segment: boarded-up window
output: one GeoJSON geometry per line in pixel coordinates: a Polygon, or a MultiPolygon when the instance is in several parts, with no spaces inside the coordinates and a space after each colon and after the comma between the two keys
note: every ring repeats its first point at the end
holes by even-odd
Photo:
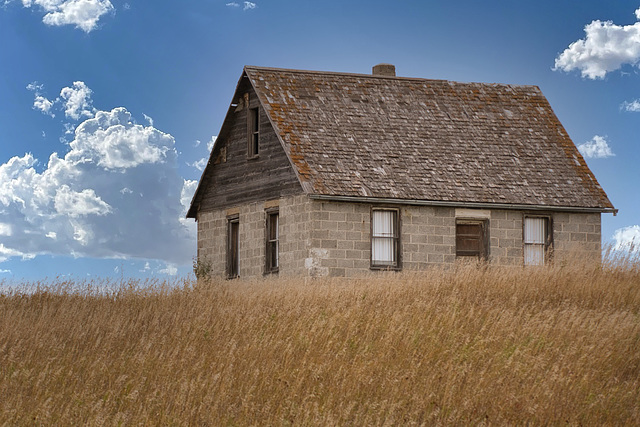
{"type": "Polygon", "coordinates": [[[459,257],[463,256],[476,257],[480,259],[486,259],[488,255],[488,222],[484,220],[456,220],[456,255],[459,257]]]}
{"type": "Polygon", "coordinates": [[[544,265],[547,257],[549,246],[551,242],[551,237],[549,225],[549,219],[546,217],[524,217],[524,265],[544,265]]]}
{"type": "Polygon", "coordinates": [[[251,158],[258,156],[259,152],[259,108],[252,108],[248,110],[247,130],[248,138],[248,157],[251,158]]]}
{"type": "Polygon", "coordinates": [[[239,273],[239,216],[234,216],[227,219],[228,236],[227,239],[227,276],[229,279],[238,277],[239,273]]]}
{"type": "Polygon", "coordinates": [[[398,210],[380,209],[373,209],[372,214],[371,261],[371,267],[382,268],[399,268],[399,237],[398,214],[398,210]]]}
{"type": "Polygon", "coordinates": [[[265,258],[266,262],[265,269],[265,273],[274,273],[278,271],[279,267],[279,214],[278,210],[271,210],[266,212],[266,239],[265,258]]]}

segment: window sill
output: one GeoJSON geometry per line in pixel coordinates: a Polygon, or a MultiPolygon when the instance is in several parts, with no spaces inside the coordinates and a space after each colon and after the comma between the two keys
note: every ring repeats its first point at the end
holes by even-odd
{"type": "Polygon", "coordinates": [[[371,265],[369,270],[380,271],[401,271],[403,267],[398,266],[380,265],[371,265]]]}

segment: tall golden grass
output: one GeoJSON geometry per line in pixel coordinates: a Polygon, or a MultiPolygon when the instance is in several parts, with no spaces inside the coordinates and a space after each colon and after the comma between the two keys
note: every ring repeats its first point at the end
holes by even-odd
{"type": "Polygon", "coordinates": [[[278,279],[167,284],[131,282],[114,291],[104,291],[105,283],[52,281],[34,292],[10,291],[0,295],[0,424],[5,425],[134,425],[381,425],[504,424],[639,425],[640,419],[640,265],[637,261],[602,265],[572,263],[545,268],[505,268],[461,265],[454,268],[381,275],[359,279],[278,279]]]}

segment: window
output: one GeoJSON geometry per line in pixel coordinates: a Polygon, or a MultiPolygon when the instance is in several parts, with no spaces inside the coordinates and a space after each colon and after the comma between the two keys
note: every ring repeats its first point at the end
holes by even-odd
{"type": "Polygon", "coordinates": [[[278,210],[270,210],[266,212],[266,234],[265,239],[266,243],[265,258],[266,262],[265,269],[265,274],[278,272],[279,266],[279,214],[278,210]]]}
{"type": "Polygon", "coordinates": [[[400,265],[399,227],[398,210],[386,209],[372,209],[371,230],[371,268],[381,268],[398,269],[400,265]]]}
{"type": "Polygon", "coordinates": [[[257,157],[259,153],[259,108],[252,108],[248,110],[247,135],[248,133],[248,157],[253,158],[257,157]]]}
{"type": "Polygon", "coordinates": [[[239,217],[236,215],[227,218],[227,277],[230,279],[238,277],[239,273],[239,217]]]}
{"type": "Polygon", "coordinates": [[[461,257],[476,257],[479,259],[487,259],[488,255],[488,221],[484,220],[470,220],[458,219],[456,222],[456,256],[461,257]]]}
{"type": "Polygon", "coordinates": [[[544,265],[548,261],[549,255],[549,249],[552,243],[552,237],[550,223],[550,218],[546,217],[525,216],[524,221],[524,265],[544,265]]]}

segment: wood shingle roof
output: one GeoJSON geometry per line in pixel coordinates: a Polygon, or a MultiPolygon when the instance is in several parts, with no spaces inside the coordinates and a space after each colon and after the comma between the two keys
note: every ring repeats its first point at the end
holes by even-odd
{"type": "Polygon", "coordinates": [[[424,79],[278,69],[247,66],[244,70],[283,145],[305,192],[311,195],[491,204],[594,208],[604,211],[613,210],[613,206],[538,87],[500,84],[466,83],[424,79]]]}

